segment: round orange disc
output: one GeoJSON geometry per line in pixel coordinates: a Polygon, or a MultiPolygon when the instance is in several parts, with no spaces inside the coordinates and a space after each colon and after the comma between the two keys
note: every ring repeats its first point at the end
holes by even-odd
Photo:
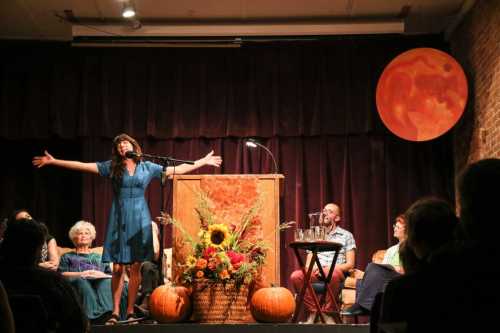
{"type": "Polygon", "coordinates": [[[412,141],[425,141],[433,139],[445,133],[455,125],[463,113],[468,98],[467,82],[464,72],[460,65],[453,57],[442,51],[431,48],[416,48],[400,54],[389,63],[384,70],[377,84],[376,101],[378,112],[385,126],[396,135],[404,139],[412,141]]]}

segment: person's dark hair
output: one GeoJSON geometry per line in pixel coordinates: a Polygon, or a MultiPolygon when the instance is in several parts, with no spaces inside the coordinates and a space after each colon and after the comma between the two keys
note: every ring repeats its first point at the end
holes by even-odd
{"type": "Polygon", "coordinates": [[[418,256],[417,246],[425,250],[425,256],[429,255],[453,239],[455,229],[458,224],[458,220],[452,207],[447,201],[437,198],[430,197],[418,200],[409,207],[405,214],[407,221],[407,234],[408,236],[407,243],[418,256]]]}
{"type": "MultiPolygon", "coordinates": [[[[118,144],[123,141],[127,141],[131,143],[134,152],[141,154],[142,152],[141,148],[137,141],[128,135],[123,133],[116,136],[113,140],[112,150],[111,157],[111,177],[113,181],[113,188],[116,194],[118,194],[121,184],[124,171],[124,162],[125,158],[120,155],[117,148],[118,144]]],[[[140,163],[141,158],[137,156],[132,159],[137,163],[140,163]]]]}
{"type": "Polygon", "coordinates": [[[408,245],[406,241],[403,241],[399,247],[399,253],[401,264],[406,275],[407,274],[411,274],[417,272],[423,268],[424,264],[423,260],[419,260],[413,251],[408,245]]]}
{"type": "Polygon", "coordinates": [[[478,240],[496,237],[498,236],[491,231],[490,225],[494,224],[498,219],[498,194],[500,190],[500,159],[484,159],[470,165],[463,171],[458,179],[458,188],[460,219],[463,225],[466,238],[478,240]]]}
{"type": "Polygon", "coordinates": [[[21,221],[30,220],[37,222],[42,229],[46,240],[49,236],[49,232],[47,227],[43,222],[35,221],[32,216],[31,219],[21,219],[17,220],[16,217],[19,213],[24,212],[28,213],[31,217],[31,214],[28,209],[22,208],[21,209],[17,209],[15,210],[11,213],[7,222],[7,230],[11,224],[17,223],[21,221]]]}
{"type": "Polygon", "coordinates": [[[45,236],[44,231],[40,224],[34,220],[29,219],[18,220],[19,223],[14,223],[9,225],[5,233],[3,243],[2,241],[1,256],[3,261],[10,263],[15,266],[34,266],[38,261],[41,249],[45,241],[45,236]]]}

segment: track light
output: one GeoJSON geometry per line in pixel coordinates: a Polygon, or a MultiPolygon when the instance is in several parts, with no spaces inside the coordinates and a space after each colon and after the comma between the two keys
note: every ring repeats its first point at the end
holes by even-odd
{"type": "Polygon", "coordinates": [[[122,15],[125,18],[130,18],[135,17],[136,13],[134,8],[130,2],[128,2],[124,4],[122,15]]]}
{"type": "Polygon", "coordinates": [[[250,148],[256,148],[257,146],[263,148],[271,157],[273,161],[274,165],[274,174],[277,174],[278,172],[278,166],[274,156],[270,150],[268,148],[261,144],[257,141],[254,139],[250,138],[245,141],[246,146],[250,148]]]}

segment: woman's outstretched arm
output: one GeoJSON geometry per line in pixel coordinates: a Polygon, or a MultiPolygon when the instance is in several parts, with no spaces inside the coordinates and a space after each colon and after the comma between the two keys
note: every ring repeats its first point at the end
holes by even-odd
{"type": "MultiPolygon", "coordinates": [[[[200,159],[196,160],[194,164],[182,164],[175,167],[175,174],[183,174],[188,173],[201,167],[207,165],[218,167],[220,167],[223,159],[219,156],[213,156],[214,152],[213,150],[204,157],[200,159]]],[[[174,174],[174,167],[168,167],[166,171],[167,176],[174,174]]]]}
{"type": "Polygon", "coordinates": [[[60,167],[73,170],[92,173],[98,173],[98,169],[96,163],[94,162],[89,163],[85,163],[77,161],[72,161],[56,159],[46,151],[44,151],[44,156],[35,156],[32,161],[32,164],[38,168],[45,167],[43,166],[50,165],[60,167]]]}

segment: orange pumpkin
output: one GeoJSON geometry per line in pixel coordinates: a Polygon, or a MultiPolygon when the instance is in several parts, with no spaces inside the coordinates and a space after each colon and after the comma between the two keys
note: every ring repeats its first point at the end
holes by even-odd
{"type": "Polygon", "coordinates": [[[150,296],[150,311],[153,318],[161,323],[170,323],[182,321],[189,317],[191,310],[191,303],[188,290],[185,287],[177,286],[178,287],[163,285],[156,288],[150,296]]]}
{"type": "Polygon", "coordinates": [[[288,289],[281,287],[271,287],[269,288],[262,288],[255,292],[251,300],[251,312],[256,321],[263,322],[270,322],[274,323],[281,322],[288,322],[295,310],[295,301],[293,295],[288,289]]]}

